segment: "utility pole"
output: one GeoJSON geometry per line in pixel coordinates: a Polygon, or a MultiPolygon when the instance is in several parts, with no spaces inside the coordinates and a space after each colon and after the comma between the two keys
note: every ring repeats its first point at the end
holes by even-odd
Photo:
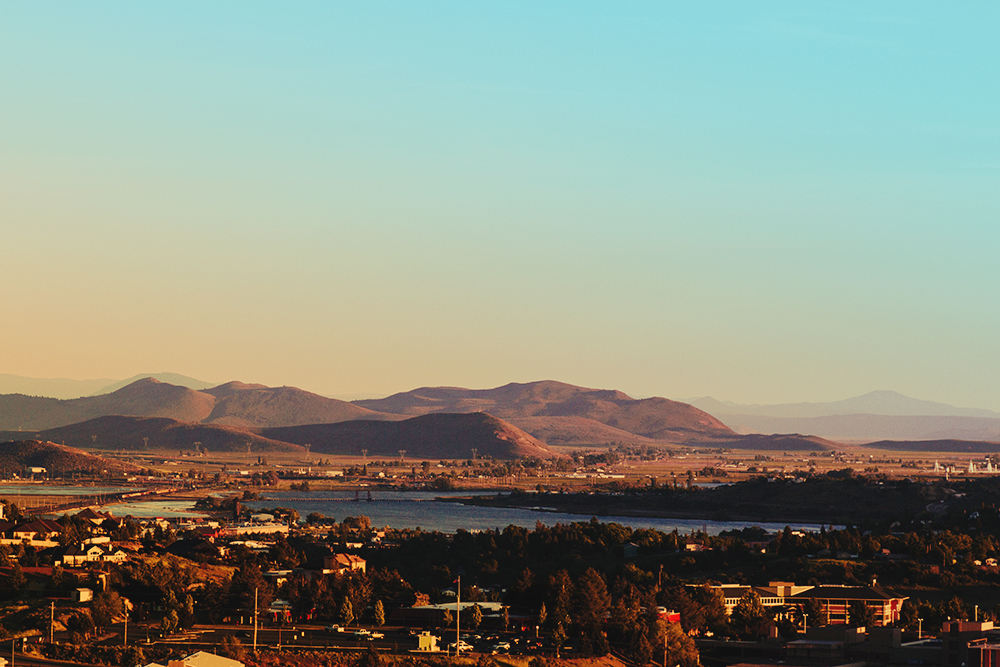
{"type": "Polygon", "coordinates": [[[54,643],[54,601],[52,601],[50,609],[50,633],[49,644],[54,643]]]}
{"type": "Polygon", "coordinates": [[[461,648],[460,629],[460,600],[461,578],[459,574],[456,581],[457,582],[456,597],[456,658],[460,653],[461,648]]]}
{"type": "Polygon", "coordinates": [[[254,617],[253,640],[253,648],[255,654],[257,650],[257,638],[258,616],[258,588],[255,588],[255,598],[254,617]]]}
{"type": "Polygon", "coordinates": [[[123,605],[124,607],[124,624],[123,641],[123,645],[127,645],[127,637],[128,615],[128,609],[127,605],[123,605]]]}

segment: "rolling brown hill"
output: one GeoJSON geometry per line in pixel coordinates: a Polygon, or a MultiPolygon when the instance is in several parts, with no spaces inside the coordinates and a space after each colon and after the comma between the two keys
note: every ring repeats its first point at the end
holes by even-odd
{"type": "Polygon", "coordinates": [[[80,472],[99,473],[103,471],[116,472],[131,472],[139,469],[135,466],[126,462],[104,458],[73,448],[45,441],[28,440],[0,443],[0,471],[7,473],[20,473],[27,467],[45,467],[49,472],[66,473],[80,472]]]}
{"type": "Polygon", "coordinates": [[[476,447],[478,456],[490,456],[500,459],[527,456],[550,458],[559,456],[536,439],[518,428],[489,414],[476,412],[463,414],[447,413],[423,415],[400,421],[351,421],[332,424],[260,429],[259,434],[272,439],[311,445],[311,451],[319,453],[360,455],[362,449],[367,450],[369,456],[398,456],[399,450],[406,450],[406,457],[412,459],[443,458],[466,458],[472,456],[472,449],[476,447]]]}
{"type": "Polygon", "coordinates": [[[594,420],[581,417],[525,417],[513,419],[509,422],[531,434],[536,438],[550,446],[577,446],[606,447],[619,444],[642,445],[655,445],[663,443],[656,440],[615,428],[594,420]]]}
{"type": "MultiPolygon", "coordinates": [[[[252,452],[295,451],[305,451],[303,447],[290,443],[272,440],[246,429],[217,425],[200,424],[159,417],[105,416],[83,422],[41,431],[37,437],[81,448],[119,449],[133,451],[172,449],[193,451],[197,443],[210,451],[232,451],[245,452],[249,443],[252,452]]],[[[22,432],[0,432],[0,439],[16,439],[22,432]]]]}
{"type": "Polygon", "coordinates": [[[0,429],[37,431],[81,422],[105,415],[128,415],[158,417],[167,417],[190,422],[199,422],[210,415],[216,400],[210,395],[194,390],[161,382],[147,377],[110,394],[65,400],[26,396],[18,394],[0,396],[0,429]]]}
{"type": "MultiPolygon", "coordinates": [[[[562,417],[582,417],[637,435],[665,442],[686,442],[730,435],[734,433],[720,421],[708,414],[689,405],[663,398],[633,399],[621,391],[590,389],[553,381],[542,381],[524,384],[513,383],[492,389],[476,390],[452,387],[427,387],[397,394],[383,399],[354,401],[355,405],[382,412],[415,415],[445,412],[465,413],[479,411],[487,412],[507,421],[529,418],[562,417]]],[[[545,429],[556,429],[558,424],[535,420],[531,425],[540,433],[545,429]]]]}
{"type": "Polygon", "coordinates": [[[213,424],[248,427],[270,427],[333,423],[358,419],[377,420],[399,420],[405,417],[384,414],[344,401],[326,398],[294,387],[269,388],[261,385],[250,385],[237,382],[233,382],[203,391],[216,399],[213,411],[202,421],[213,424]]]}
{"type": "Polygon", "coordinates": [[[770,451],[806,451],[815,452],[836,450],[838,447],[836,443],[816,436],[793,434],[776,434],[772,435],[751,434],[747,435],[737,435],[699,443],[699,446],[718,447],[722,448],[770,451]]]}
{"type": "Polygon", "coordinates": [[[328,423],[352,419],[399,419],[403,417],[381,414],[349,402],[326,398],[292,387],[271,388],[232,382],[208,390],[200,391],[161,382],[151,378],[144,378],[108,394],[67,400],[27,396],[19,394],[0,395],[0,430],[34,432],[79,423],[103,416],[163,417],[191,423],[214,423],[230,426],[272,427],[314,423],[328,423]]]}
{"type": "MultiPolygon", "coordinates": [[[[471,449],[476,447],[479,456],[491,456],[502,459],[524,456],[550,458],[558,455],[530,435],[514,426],[485,413],[452,414],[444,413],[393,421],[358,420],[338,423],[250,429],[213,424],[191,424],[167,418],[107,416],[85,422],[43,431],[39,434],[42,438],[84,448],[120,449],[133,451],[171,449],[194,451],[197,444],[210,451],[245,451],[249,443],[251,452],[302,451],[309,444],[313,453],[361,455],[361,449],[367,449],[370,456],[398,456],[398,450],[407,449],[407,458],[471,458],[471,449]]],[[[0,432],[0,439],[24,437],[17,432],[0,432]]]]}
{"type": "Polygon", "coordinates": [[[874,442],[862,445],[867,448],[898,451],[923,452],[960,453],[980,454],[985,453],[1000,453],[1000,442],[992,441],[981,441],[946,439],[938,440],[912,441],[882,441],[874,442]]]}

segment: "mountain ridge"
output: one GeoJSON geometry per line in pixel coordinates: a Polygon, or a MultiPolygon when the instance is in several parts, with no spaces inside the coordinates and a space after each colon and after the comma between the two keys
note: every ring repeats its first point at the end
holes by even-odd
{"type": "Polygon", "coordinates": [[[774,404],[742,404],[718,400],[708,396],[690,399],[690,404],[715,414],[805,418],[859,414],[872,414],[890,416],[948,416],[1000,418],[1000,412],[978,408],[963,408],[940,402],[914,398],[892,390],[876,390],[861,395],[836,401],[822,402],[805,402],[774,404]]]}
{"type": "Polygon", "coordinates": [[[348,402],[320,396],[294,387],[270,387],[233,381],[199,391],[146,377],[108,394],[64,400],[18,395],[0,395],[0,430],[44,431],[106,416],[161,417],[192,423],[252,429],[336,423],[359,420],[392,422],[434,413],[488,413],[510,424],[520,419],[536,439],[543,432],[563,443],[606,445],[616,442],[657,442],[677,444],[733,435],[732,431],[713,416],[686,404],[659,397],[635,399],[618,390],[585,388],[554,381],[509,384],[492,389],[476,390],[453,387],[426,387],[380,399],[348,402]]]}
{"type": "Polygon", "coordinates": [[[298,423],[323,423],[360,418],[393,420],[399,417],[378,414],[347,402],[323,397],[292,387],[271,388],[234,382],[226,383],[206,391],[200,391],[159,381],[154,378],[143,378],[111,393],[65,400],[12,394],[0,395],[0,430],[44,430],[77,423],[103,416],[116,415],[150,417],[167,417],[186,422],[259,427],[294,425],[298,423]]]}
{"type": "Polygon", "coordinates": [[[510,422],[518,419],[556,417],[580,417],[593,420],[610,427],[655,440],[676,443],[732,434],[731,429],[710,414],[687,404],[660,397],[633,399],[621,391],[580,387],[555,381],[547,380],[528,383],[512,383],[491,389],[468,389],[456,387],[424,387],[378,399],[354,401],[356,405],[379,411],[413,415],[440,412],[469,412],[484,411],[510,422]]]}
{"type": "MultiPolygon", "coordinates": [[[[361,455],[363,448],[371,455],[397,457],[400,449],[407,450],[413,458],[470,458],[474,447],[479,455],[506,458],[528,456],[550,458],[562,456],[517,427],[486,413],[441,413],[414,417],[398,421],[356,420],[336,423],[264,428],[242,428],[216,424],[196,424],[160,417],[103,416],[84,422],[42,431],[34,439],[59,442],[82,449],[100,448],[133,451],[172,449],[193,451],[199,447],[209,451],[253,452],[304,452],[308,450],[315,454],[361,455]]],[[[25,433],[0,431],[0,438],[21,439],[25,433]]]]}

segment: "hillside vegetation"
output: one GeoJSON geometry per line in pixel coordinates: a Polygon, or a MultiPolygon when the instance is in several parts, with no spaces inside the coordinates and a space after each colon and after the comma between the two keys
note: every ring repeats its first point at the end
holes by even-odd
{"type": "Polygon", "coordinates": [[[116,472],[127,472],[139,470],[129,463],[93,455],[81,450],[49,442],[34,440],[0,443],[0,471],[7,474],[14,473],[21,474],[28,467],[40,467],[63,473],[83,472],[87,473],[116,472]]]}

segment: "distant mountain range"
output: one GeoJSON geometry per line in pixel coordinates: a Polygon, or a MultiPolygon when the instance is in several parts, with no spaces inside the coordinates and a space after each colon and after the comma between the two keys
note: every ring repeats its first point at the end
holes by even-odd
{"type": "Polygon", "coordinates": [[[532,433],[544,430],[549,438],[573,441],[575,436],[590,428],[594,435],[620,435],[622,439],[634,441],[635,436],[658,441],[678,443],[732,434],[731,430],[715,417],[690,405],[663,398],[634,399],[617,390],[590,389],[553,381],[513,383],[492,389],[476,390],[452,387],[427,387],[393,395],[383,399],[354,401],[355,405],[386,413],[413,415],[446,412],[457,413],[483,411],[519,426],[532,433]]]}
{"type": "MultiPolygon", "coordinates": [[[[299,451],[308,447],[317,454],[395,455],[402,448],[412,457],[466,458],[474,448],[483,456],[558,456],[558,448],[604,448],[615,444],[654,445],[670,444],[712,448],[823,452],[838,447],[829,439],[934,440],[941,444],[897,442],[894,447],[920,450],[957,440],[1000,441],[1000,418],[965,414],[948,416],[915,414],[922,410],[944,410],[937,405],[884,391],[830,404],[798,404],[791,406],[740,406],[699,398],[703,406],[723,406],[737,412],[717,417],[698,407],[664,398],[634,399],[619,391],[586,388],[553,381],[514,383],[491,389],[425,387],[379,399],[345,401],[324,397],[293,387],[274,387],[236,382],[198,389],[145,377],[105,394],[63,400],[19,394],[0,395],[0,440],[42,439],[83,448],[120,449],[205,449],[219,451],[299,451]],[[820,415],[816,412],[854,409],[909,410],[907,415],[847,414],[820,415]],[[780,415],[755,414],[771,410],[780,415]]],[[[982,441],[978,447],[999,448],[982,441]]]]}
{"type": "Polygon", "coordinates": [[[151,377],[163,382],[195,389],[211,388],[214,384],[173,373],[148,373],[137,375],[127,379],[117,381],[109,379],[76,380],[64,378],[32,378],[7,374],[0,374],[0,394],[23,394],[29,396],[68,399],[110,393],[126,386],[137,380],[151,377]]]}
{"type": "Polygon", "coordinates": [[[495,389],[425,388],[381,399],[347,402],[324,397],[292,387],[270,387],[232,382],[199,391],[145,377],[107,394],[63,400],[14,394],[0,395],[0,428],[7,439],[34,437],[85,447],[116,448],[193,448],[196,441],[208,449],[241,451],[248,443],[254,451],[293,450],[310,443],[316,452],[357,453],[362,449],[386,454],[414,447],[413,455],[442,456],[447,451],[466,457],[474,447],[484,456],[556,455],[548,445],[607,446],[613,443],[687,443],[737,437],[731,430],[710,415],[688,405],[663,398],[636,400],[618,391],[589,389],[552,381],[506,385],[495,389]]]}
{"type": "Polygon", "coordinates": [[[1000,413],[982,409],[962,408],[942,403],[911,398],[893,391],[875,391],[864,395],[835,402],[764,405],[745,405],[719,401],[707,396],[692,400],[691,404],[710,412],[735,431],[741,433],[808,433],[836,440],[942,440],[953,439],[991,441],[1000,440],[1000,413]]]}
{"type": "Polygon", "coordinates": [[[0,430],[45,430],[111,415],[151,417],[164,417],[190,423],[215,424],[236,427],[266,427],[338,422],[356,419],[388,420],[406,418],[401,415],[384,415],[347,402],[326,398],[292,387],[271,388],[234,382],[202,391],[145,378],[107,394],[64,400],[26,396],[18,394],[0,395],[0,430]]]}
{"type": "Polygon", "coordinates": [[[951,416],[993,418],[1000,418],[1000,413],[985,409],[963,408],[943,403],[912,398],[894,391],[880,390],[855,397],[832,402],[796,403],[763,405],[759,404],[740,404],[722,401],[709,397],[691,399],[690,404],[713,414],[740,415],[752,415],[789,418],[808,418],[841,415],[869,414],[895,416],[951,416]]]}

